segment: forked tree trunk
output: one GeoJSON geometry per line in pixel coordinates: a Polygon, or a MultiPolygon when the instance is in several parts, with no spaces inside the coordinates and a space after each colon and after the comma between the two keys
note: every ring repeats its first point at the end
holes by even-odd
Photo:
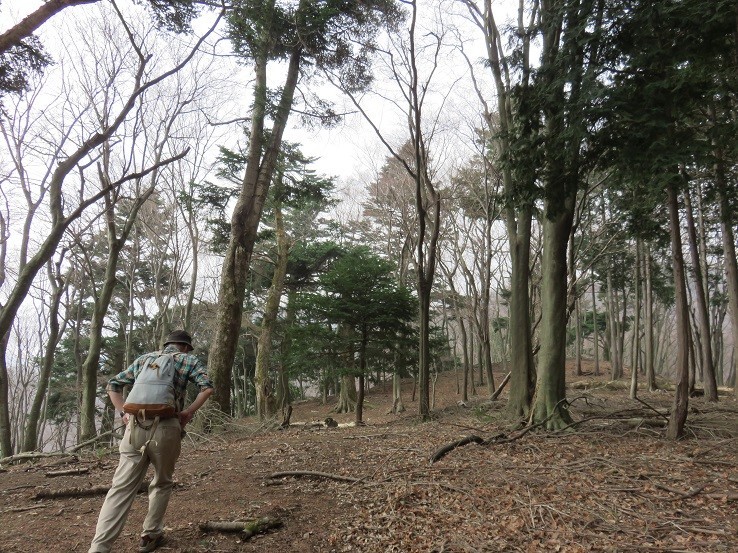
{"type": "Polygon", "coordinates": [[[230,388],[232,370],[241,330],[241,320],[249,267],[261,215],[281,147],[283,134],[288,119],[299,74],[301,51],[297,45],[290,55],[285,81],[267,144],[263,142],[267,102],[267,57],[265,53],[256,56],[255,65],[254,106],[251,116],[250,142],[244,179],[231,220],[231,234],[222,269],[214,334],[208,364],[214,387],[213,399],[218,408],[227,414],[231,413],[230,388]]]}
{"type": "Polygon", "coordinates": [[[59,275],[61,260],[58,262],[55,275],[49,262],[48,270],[49,284],[51,288],[51,295],[49,305],[49,329],[44,354],[32,405],[27,418],[21,452],[33,452],[38,446],[38,429],[42,406],[46,398],[55,357],[56,347],[60,337],[61,327],[59,319],[59,308],[67,283],[63,281],[59,275]]]}
{"type": "MultiPolygon", "coordinates": [[[[84,441],[92,439],[96,434],[96,409],[98,374],[102,349],[105,317],[111,302],[114,291],[118,284],[117,272],[120,256],[136,221],[137,215],[143,205],[153,193],[158,172],[155,170],[150,186],[140,193],[125,216],[120,236],[117,235],[116,204],[112,192],[106,194],[105,198],[108,248],[103,284],[95,294],[92,318],[90,325],[88,352],[82,367],[82,388],[80,422],[81,434],[80,439],[84,441]]],[[[102,182],[110,182],[106,175],[101,177],[102,182]]],[[[159,163],[161,155],[159,151],[155,162],[159,163]]]]}
{"type": "MultiPolygon", "coordinates": [[[[528,186],[532,186],[532,181],[521,182],[519,175],[514,175],[510,164],[505,164],[502,169],[502,178],[505,197],[516,200],[506,202],[504,214],[511,260],[509,311],[510,366],[511,376],[507,408],[507,415],[512,418],[528,417],[534,386],[534,377],[530,307],[530,257],[532,209],[528,186]]],[[[499,124],[499,132],[494,133],[496,150],[503,156],[509,156],[515,150],[510,138],[516,125],[522,125],[522,136],[530,136],[535,132],[525,114],[515,110],[534,92],[530,84],[530,41],[533,34],[520,18],[517,31],[523,42],[520,63],[522,68],[521,77],[515,88],[520,97],[513,101],[501,38],[490,0],[485,0],[481,9],[474,2],[467,2],[467,6],[484,36],[488,65],[494,79],[497,99],[495,114],[485,109],[485,117],[490,128],[499,124]]]]}
{"type": "Polygon", "coordinates": [[[689,394],[689,362],[688,358],[689,330],[687,299],[679,218],[678,194],[676,184],[670,184],[667,191],[673,271],[675,290],[677,353],[676,362],[676,375],[677,379],[676,388],[672,410],[667,429],[667,438],[674,440],[680,438],[683,434],[687,414],[689,394]]]}

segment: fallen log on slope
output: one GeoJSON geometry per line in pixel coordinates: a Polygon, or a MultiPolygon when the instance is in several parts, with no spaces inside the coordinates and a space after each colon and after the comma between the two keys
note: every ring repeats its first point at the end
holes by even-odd
{"type": "Polygon", "coordinates": [[[248,539],[257,534],[264,533],[269,530],[279,528],[283,525],[283,521],[278,518],[265,516],[260,518],[247,521],[208,521],[199,524],[200,530],[204,532],[212,531],[223,532],[236,532],[240,533],[242,539],[248,539]]]}
{"type": "MultiPolygon", "coordinates": [[[[109,491],[110,487],[108,486],[96,486],[84,488],[80,487],[55,490],[43,490],[37,493],[34,497],[34,499],[54,499],[72,497],[86,497],[100,495],[104,495],[109,491]]],[[[146,492],[148,490],[149,482],[143,482],[139,488],[138,493],[146,492]]]]}

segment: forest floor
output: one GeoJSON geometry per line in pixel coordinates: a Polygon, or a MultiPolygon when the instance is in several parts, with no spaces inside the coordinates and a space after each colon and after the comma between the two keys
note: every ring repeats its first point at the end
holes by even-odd
{"type": "MultiPolygon", "coordinates": [[[[232,422],[225,430],[205,436],[189,431],[175,475],[177,482],[166,516],[167,541],[159,552],[494,552],[513,551],[536,552],[738,552],[738,404],[726,390],[716,405],[692,397],[685,440],[665,441],[664,417],[653,410],[669,409],[674,392],[639,392],[642,403],[628,399],[628,382],[607,383],[607,377],[593,377],[591,365],[585,364],[586,376],[567,375],[570,411],[577,424],[566,432],[521,431],[503,416],[507,393],[495,402],[485,401],[486,387],[480,387],[467,406],[459,405],[455,373],[441,374],[436,383],[433,421],[420,422],[409,381],[402,395],[408,412],[391,415],[391,385],[367,393],[363,427],[349,426],[354,414],[336,414],[316,399],[295,404],[290,429],[281,430],[246,419],[232,422]],[[284,525],[249,539],[235,533],[203,532],[198,524],[208,521],[241,521],[264,516],[278,517],[284,525]],[[472,434],[490,442],[457,447],[431,465],[429,458],[442,447],[472,434]],[[324,475],[271,477],[283,471],[320,472],[324,475]],[[318,425],[329,415],[341,424],[334,429],[318,425]]],[[[51,457],[0,468],[0,553],[87,552],[104,496],[35,499],[40,492],[109,485],[118,459],[115,450],[100,450],[71,457],[51,457]],[[86,473],[51,478],[47,473],[67,469],[87,469],[86,473]]],[[[139,494],[114,551],[135,552],[146,507],[146,494],[139,494]]],[[[494,374],[498,384],[504,375],[494,374]]]]}

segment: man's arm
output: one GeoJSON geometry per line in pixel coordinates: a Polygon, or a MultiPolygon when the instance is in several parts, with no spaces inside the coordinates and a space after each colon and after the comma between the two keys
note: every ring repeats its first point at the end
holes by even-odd
{"type": "Polygon", "coordinates": [[[213,388],[208,387],[201,390],[194,400],[189,406],[178,413],[180,425],[183,428],[191,421],[197,411],[207,400],[213,392],[213,388]]]}
{"type": "Polygon", "coordinates": [[[123,413],[124,400],[123,393],[109,389],[108,391],[108,395],[115,409],[116,413],[122,413],[122,419],[125,424],[127,424],[129,419],[127,413],[123,413]]]}

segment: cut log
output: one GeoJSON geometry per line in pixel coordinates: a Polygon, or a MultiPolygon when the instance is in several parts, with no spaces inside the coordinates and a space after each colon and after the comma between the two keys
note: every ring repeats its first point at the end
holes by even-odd
{"type": "Polygon", "coordinates": [[[271,529],[280,528],[283,524],[282,520],[274,517],[263,517],[246,521],[209,521],[199,524],[200,530],[204,532],[212,531],[223,532],[236,532],[241,533],[241,539],[248,539],[257,534],[263,533],[271,529]]]}
{"type": "MultiPolygon", "coordinates": [[[[108,486],[95,486],[97,487],[80,488],[82,487],[57,490],[43,490],[37,493],[34,497],[34,499],[54,499],[70,497],[86,497],[100,495],[104,495],[109,491],[110,487],[108,486]]],[[[148,490],[149,482],[143,482],[139,488],[138,493],[145,492],[148,490]]]]}
{"type": "Polygon", "coordinates": [[[86,474],[90,471],[88,467],[82,467],[80,468],[68,469],[64,470],[54,471],[48,472],[44,475],[49,478],[63,476],[77,475],[86,474]]]}

